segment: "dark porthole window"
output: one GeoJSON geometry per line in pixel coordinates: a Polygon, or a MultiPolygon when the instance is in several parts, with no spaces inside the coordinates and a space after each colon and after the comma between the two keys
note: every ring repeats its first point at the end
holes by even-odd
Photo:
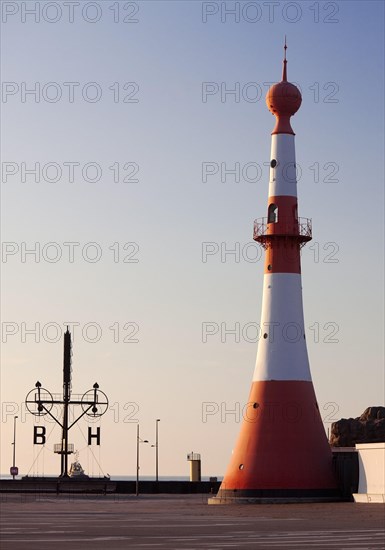
{"type": "Polygon", "coordinates": [[[270,163],[271,168],[275,168],[277,166],[277,162],[276,159],[272,159],[270,163]]]}
{"type": "Polygon", "coordinates": [[[244,464],[240,464],[239,466],[239,470],[243,470],[244,468],[244,464]]]}
{"type": "Polygon", "coordinates": [[[271,271],[272,267],[272,266],[270,263],[268,266],[268,270],[271,271]]]}
{"type": "Polygon", "coordinates": [[[263,338],[266,339],[267,339],[268,335],[267,333],[264,333],[263,338]]]}
{"type": "Polygon", "coordinates": [[[255,402],[254,404],[253,402],[253,408],[255,409],[259,407],[259,404],[255,402]]]}

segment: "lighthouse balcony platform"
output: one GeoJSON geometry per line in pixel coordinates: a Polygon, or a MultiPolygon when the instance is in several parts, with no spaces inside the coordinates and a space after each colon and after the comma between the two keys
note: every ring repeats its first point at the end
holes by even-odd
{"type": "Polygon", "coordinates": [[[73,454],[74,452],[74,444],[70,443],[69,442],[67,446],[67,450],[66,452],[62,444],[63,443],[57,443],[59,444],[54,444],[54,453],[59,454],[73,454]]]}
{"type": "Polygon", "coordinates": [[[270,222],[266,216],[262,218],[259,218],[254,221],[254,226],[253,239],[266,248],[272,240],[285,238],[296,241],[302,246],[312,239],[312,220],[307,218],[287,219],[280,219],[270,222]]]}

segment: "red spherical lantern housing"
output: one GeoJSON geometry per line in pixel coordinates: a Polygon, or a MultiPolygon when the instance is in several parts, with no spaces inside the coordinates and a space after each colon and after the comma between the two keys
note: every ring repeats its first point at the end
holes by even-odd
{"type": "Polygon", "coordinates": [[[266,103],[269,110],[276,116],[277,122],[272,134],[286,133],[295,135],[290,123],[290,117],[296,113],[300,107],[302,101],[302,97],[300,91],[295,85],[283,79],[282,81],[272,86],[269,90],[266,96],[266,103]]]}

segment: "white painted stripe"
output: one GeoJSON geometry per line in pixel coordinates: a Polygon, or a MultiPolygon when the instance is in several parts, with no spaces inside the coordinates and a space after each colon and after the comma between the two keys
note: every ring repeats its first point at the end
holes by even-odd
{"type": "Polygon", "coordinates": [[[253,381],[282,380],[292,380],[311,381],[311,377],[306,342],[304,338],[304,323],[301,278],[301,274],[282,273],[264,274],[261,322],[261,336],[259,340],[258,349],[253,381]],[[264,339],[264,334],[268,335],[264,339]]]}
{"type": "Polygon", "coordinates": [[[286,134],[275,134],[272,136],[271,151],[271,160],[275,159],[278,165],[274,168],[270,167],[269,196],[280,196],[282,195],[297,196],[297,191],[295,147],[294,135],[286,134]]]}

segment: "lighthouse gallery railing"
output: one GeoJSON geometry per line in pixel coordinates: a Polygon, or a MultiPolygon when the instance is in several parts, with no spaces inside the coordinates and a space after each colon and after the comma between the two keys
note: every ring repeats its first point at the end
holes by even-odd
{"type": "Polygon", "coordinates": [[[259,218],[254,221],[254,228],[253,239],[260,243],[261,245],[266,246],[267,242],[271,240],[272,237],[284,237],[295,238],[302,245],[311,240],[312,238],[312,220],[307,218],[298,218],[297,220],[289,219],[279,219],[275,222],[268,222],[267,216],[262,218],[259,218]]]}

